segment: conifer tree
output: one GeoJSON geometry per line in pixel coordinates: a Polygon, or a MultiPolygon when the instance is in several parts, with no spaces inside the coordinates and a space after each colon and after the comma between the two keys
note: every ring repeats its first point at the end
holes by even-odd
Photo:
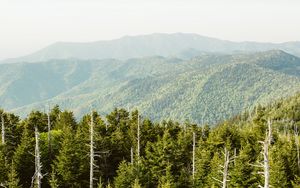
{"type": "Polygon", "coordinates": [[[49,182],[50,187],[53,188],[58,188],[59,187],[58,180],[57,181],[55,170],[53,170],[50,175],[49,182]]]}
{"type": "Polygon", "coordinates": [[[14,163],[12,162],[10,169],[10,171],[8,175],[7,187],[10,188],[21,188],[21,186],[19,184],[19,180],[17,176],[17,173],[15,169],[14,163]]]}
{"type": "Polygon", "coordinates": [[[246,142],[244,147],[240,150],[238,155],[235,161],[234,167],[231,172],[231,181],[229,182],[230,186],[239,187],[249,187],[254,186],[258,187],[258,183],[260,178],[255,167],[251,164],[254,164],[256,160],[257,154],[255,149],[252,144],[246,142]]]}
{"type": "Polygon", "coordinates": [[[19,175],[19,179],[22,186],[26,187],[30,187],[31,183],[31,180],[34,173],[34,138],[30,136],[29,131],[27,128],[25,128],[21,139],[21,142],[17,148],[14,154],[13,159],[16,170],[19,175]]]}
{"type": "Polygon", "coordinates": [[[201,140],[199,144],[199,146],[196,150],[196,166],[197,170],[195,174],[195,183],[194,185],[199,187],[203,187],[209,183],[210,179],[208,175],[209,175],[211,171],[211,164],[213,153],[213,152],[209,146],[205,141],[201,140]]]}
{"type": "Polygon", "coordinates": [[[88,181],[88,153],[82,153],[81,147],[85,147],[87,146],[83,145],[80,146],[81,140],[76,140],[78,139],[70,129],[71,128],[65,128],[61,149],[54,163],[54,167],[56,170],[57,177],[59,182],[61,186],[67,187],[71,186],[75,187],[86,186],[88,181]],[[86,174],[86,176],[82,177],[83,174],[86,174]],[[85,182],[86,180],[86,184],[81,184],[85,182]],[[82,161],[85,160],[85,163],[82,161]],[[82,165],[85,164],[84,166],[82,165]]]}
{"type": "Polygon", "coordinates": [[[5,144],[3,148],[3,151],[7,160],[7,161],[9,164],[12,160],[13,155],[17,147],[20,143],[22,135],[22,128],[20,128],[19,123],[20,120],[19,117],[14,115],[15,114],[7,113],[2,113],[3,121],[4,126],[2,126],[5,130],[3,135],[5,139],[5,144]]]}
{"type": "Polygon", "coordinates": [[[0,185],[4,185],[6,180],[7,180],[8,169],[6,163],[5,157],[2,150],[3,150],[3,146],[0,146],[0,185]]]}
{"type": "Polygon", "coordinates": [[[135,179],[134,184],[133,182],[132,188],[141,188],[141,186],[138,179],[135,179]]]}
{"type": "Polygon", "coordinates": [[[135,176],[134,178],[134,169],[133,171],[134,166],[130,164],[129,164],[125,161],[124,161],[120,163],[119,168],[117,172],[117,175],[114,181],[114,186],[117,187],[124,188],[131,187],[136,178],[135,176]]]}
{"type": "Polygon", "coordinates": [[[158,183],[159,179],[163,176],[164,176],[164,172],[167,168],[170,163],[172,164],[176,159],[175,160],[174,152],[176,148],[175,149],[175,144],[170,134],[168,129],[166,129],[164,133],[163,137],[160,137],[157,142],[150,144],[147,145],[146,152],[146,165],[149,169],[152,177],[151,181],[154,182],[158,183]]]}
{"type": "Polygon", "coordinates": [[[161,178],[160,176],[158,187],[161,188],[169,188],[174,187],[173,182],[174,181],[171,173],[171,166],[169,163],[165,170],[165,176],[164,174],[161,178]]]}
{"type": "Polygon", "coordinates": [[[102,181],[102,178],[100,176],[99,181],[97,185],[97,188],[104,188],[104,185],[102,181]]]}

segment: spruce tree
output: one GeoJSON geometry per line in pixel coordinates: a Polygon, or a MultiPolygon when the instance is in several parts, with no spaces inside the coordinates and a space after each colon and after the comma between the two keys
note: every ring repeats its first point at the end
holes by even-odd
{"type": "Polygon", "coordinates": [[[19,180],[17,176],[17,172],[16,172],[14,163],[12,162],[11,164],[10,171],[8,175],[7,187],[10,188],[21,188],[21,186],[19,184],[19,180]]]}
{"type": "Polygon", "coordinates": [[[88,167],[88,156],[87,154],[84,156],[81,151],[81,147],[86,145],[81,144],[79,140],[75,140],[77,139],[73,132],[69,128],[65,128],[61,149],[54,163],[54,167],[56,170],[57,177],[59,182],[61,186],[66,187],[77,187],[86,186],[88,183],[88,167]],[[85,157],[86,164],[87,165],[83,166],[82,159],[83,157],[85,157]],[[84,172],[82,167],[84,167],[86,175],[84,180],[82,176],[84,172]],[[87,184],[82,184],[85,180],[87,184]]]}
{"type": "Polygon", "coordinates": [[[13,159],[16,170],[19,175],[20,183],[25,187],[30,187],[31,185],[31,181],[34,174],[34,138],[30,136],[29,130],[25,127],[21,140],[21,142],[17,148],[14,154],[13,159]]]}
{"type": "Polygon", "coordinates": [[[3,146],[0,146],[0,185],[5,185],[5,181],[7,180],[8,169],[6,163],[5,157],[3,152],[2,149],[3,151],[3,146]]]}

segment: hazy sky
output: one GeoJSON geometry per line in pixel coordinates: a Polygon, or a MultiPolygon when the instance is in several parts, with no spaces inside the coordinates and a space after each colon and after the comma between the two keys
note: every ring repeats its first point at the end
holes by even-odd
{"type": "Polygon", "coordinates": [[[169,33],[180,32],[197,33],[203,35],[235,41],[258,41],[279,42],[300,40],[300,0],[0,0],[0,59],[24,55],[35,51],[57,41],[66,41],[83,42],[118,38],[125,35],[134,35],[154,33],[169,33]]]}

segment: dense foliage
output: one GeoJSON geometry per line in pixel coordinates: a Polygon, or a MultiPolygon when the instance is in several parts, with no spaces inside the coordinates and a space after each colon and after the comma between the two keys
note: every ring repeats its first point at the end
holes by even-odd
{"type": "Polygon", "coordinates": [[[222,179],[222,166],[225,160],[224,154],[228,153],[231,159],[228,165],[228,187],[256,187],[263,184],[264,178],[259,172],[264,171],[258,165],[263,159],[260,141],[264,140],[268,129],[267,121],[271,121],[272,131],[269,149],[270,183],[273,187],[300,187],[300,181],[299,140],[298,131],[300,127],[300,94],[294,97],[280,101],[265,107],[257,106],[254,111],[246,112],[214,127],[206,125],[198,125],[187,122],[181,124],[173,121],[163,121],[155,123],[141,116],[137,110],[130,112],[123,109],[116,109],[105,117],[101,117],[96,111],[85,115],[78,123],[71,111],[61,111],[57,105],[49,113],[51,129],[49,133],[47,127],[48,119],[47,114],[35,110],[22,120],[13,114],[2,111],[0,113],[4,120],[5,130],[5,143],[0,146],[0,187],[30,187],[36,182],[32,178],[35,173],[35,141],[34,128],[37,127],[40,134],[39,144],[41,153],[42,173],[42,187],[89,187],[90,157],[90,131],[91,119],[93,119],[95,156],[94,187],[208,187],[219,187],[222,179]],[[195,170],[193,175],[193,134],[195,134],[195,170]],[[140,126],[138,141],[138,121],[140,126]],[[141,149],[138,153],[138,142],[141,149]]]}
{"type": "Polygon", "coordinates": [[[131,59],[125,61],[115,60],[77,60],[73,59],[65,60],[52,60],[41,63],[27,63],[0,65],[0,102],[2,107],[24,117],[34,108],[44,112],[44,107],[49,104],[57,104],[63,109],[72,109],[76,118],[80,117],[89,112],[89,108],[92,104],[100,114],[107,114],[115,108],[139,108],[142,114],[156,121],[169,118],[183,122],[187,119],[197,123],[215,123],[237,114],[246,109],[251,109],[258,103],[265,104],[271,101],[300,91],[300,59],[282,51],[272,51],[249,54],[224,55],[216,54],[203,55],[189,60],[183,60],[171,58],[154,57],[131,59]]]}

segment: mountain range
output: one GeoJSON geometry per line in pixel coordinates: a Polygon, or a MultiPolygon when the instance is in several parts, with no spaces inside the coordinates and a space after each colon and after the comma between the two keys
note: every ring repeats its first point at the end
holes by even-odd
{"type": "Polygon", "coordinates": [[[168,34],[156,33],[156,34],[133,36],[126,36],[119,39],[84,43],[66,42],[58,42],[44,48],[32,54],[22,57],[9,59],[2,61],[2,63],[21,62],[28,62],[47,61],[53,59],[66,59],[73,58],[86,60],[89,59],[110,59],[110,58],[123,60],[133,58],[142,58],[152,56],[158,56],[184,58],[188,59],[204,53],[221,53],[225,54],[266,51],[276,49],[282,50],[297,56],[300,56],[300,42],[270,43],[246,42],[233,42],[209,37],[205,37],[197,34],[180,33],[168,34]]]}
{"type": "Polygon", "coordinates": [[[269,103],[276,99],[292,95],[300,91],[300,58],[281,50],[273,50],[257,52],[235,52],[231,54],[227,54],[219,52],[200,53],[196,55],[196,50],[190,50],[192,55],[188,58],[178,58],[184,54],[188,54],[189,50],[182,50],[177,56],[174,51],[174,55],[156,56],[122,59],[108,58],[104,59],[64,58],[59,56],[54,59],[44,57],[45,61],[38,61],[29,63],[23,62],[7,64],[0,64],[0,104],[4,108],[24,116],[34,109],[43,110],[58,103],[63,109],[72,109],[77,117],[93,109],[97,109],[101,114],[105,114],[117,107],[133,109],[139,109],[144,115],[156,120],[171,118],[181,121],[187,120],[199,123],[215,123],[246,110],[251,110],[255,105],[269,103]]]}

